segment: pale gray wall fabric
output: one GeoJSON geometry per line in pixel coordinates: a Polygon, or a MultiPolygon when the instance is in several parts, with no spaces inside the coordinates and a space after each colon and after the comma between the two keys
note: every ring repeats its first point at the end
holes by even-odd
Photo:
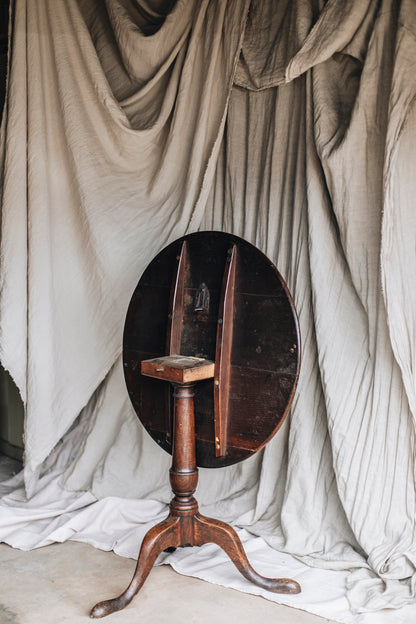
{"type": "Polygon", "coordinates": [[[414,417],[415,413],[415,233],[414,189],[416,6],[411,0],[328,1],[266,2],[178,2],[164,21],[159,9],[123,0],[107,0],[98,11],[93,0],[16,0],[8,104],[2,128],[2,210],[0,320],[0,355],[26,399],[26,485],[31,490],[44,460],[84,407],[85,435],[66,466],[65,488],[91,491],[98,498],[116,495],[168,501],[169,491],[165,477],[169,459],[139,427],[125,393],[119,358],[123,320],[128,300],[143,268],[168,241],[195,229],[222,229],[236,233],[259,246],[278,266],[293,293],[300,318],[303,348],[302,371],[290,421],[261,454],[249,461],[222,471],[202,471],[198,494],[204,510],[247,528],[312,565],[355,569],[348,582],[352,606],[362,611],[401,606],[414,599],[416,574],[414,417]],[[144,37],[146,27],[157,31],[144,37]]]}

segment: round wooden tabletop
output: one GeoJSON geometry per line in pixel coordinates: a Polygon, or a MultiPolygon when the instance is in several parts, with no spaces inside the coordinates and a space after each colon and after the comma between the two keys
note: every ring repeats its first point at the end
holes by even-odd
{"type": "Polygon", "coordinates": [[[141,361],[173,354],[208,359],[216,364],[213,378],[196,382],[195,390],[195,420],[197,464],[202,467],[222,467],[243,460],[263,447],[279,428],[288,412],[295,392],[300,366],[300,332],[294,304],[283,279],[275,267],[261,251],[241,238],[226,233],[209,231],[187,235],[170,244],[158,254],[143,273],[130,302],[125,323],[123,343],[123,361],[127,389],[137,415],[153,439],[168,452],[172,452],[173,410],[172,388],[170,383],[141,375],[141,361]]]}

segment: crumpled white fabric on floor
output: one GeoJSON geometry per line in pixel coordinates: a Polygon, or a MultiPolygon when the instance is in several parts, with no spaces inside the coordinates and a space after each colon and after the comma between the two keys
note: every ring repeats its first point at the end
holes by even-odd
{"type": "MultiPolygon", "coordinates": [[[[95,500],[104,508],[115,496],[144,501],[143,519],[157,516],[170,497],[166,474],[170,459],[144,434],[127,400],[119,360],[123,322],[128,300],[144,267],[165,244],[188,231],[205,228],[232,231],[260,247],[277,265],[293,294],[300,319],[303,348],[302,371],[290,420],[266,448],[247,462],[222,470],[201,472],[198,496],[204,512],[241,526],[276,550],[285,551],[312,566],[311,580],[326,568],[346,578],[349,602],[356,613],[390,608],[413,609],[416,591],[415,508],[415,290],[411,285],[416,270],[413,161],[416,82],[412,74],[416,48],[416,5],[410,0],[342,0],[281,2],[254,1],[154,2],[71,0],[14,0],[7,104],[1,129],[0,358],[17,383],[26,404],[25,480],[29,503],[20,498],[1,524],[0,539],[24,547],[25,524],[12,531],[13,515],[56,502],[57,493],[72,496],[71,524],[89,511],[75,511],[95,500]],[[82,411],[71,451],[60,458],[58,472],[48,456],[82,411]],[[61,484],[61,490],[46,489],[47,480],[61,484]]],[[[40,510],[32,522],[44,528],[40,541],[53,538],[40,510]]],[[[68,512],[58,505],[56,518],[68,512]]]]}
{"type": "MultiPolygon", "coordinates": [[[[136,559],[144,535],[155,523],[167,516],[168,505],[150,498],[130,499],[114,496],[98,500],[88,492],[72,492],[62,489],[59,480],[63,467],[85,433],[85,423],[80,422],[48,460],[44,476],[39,479],[35,493],[28,502],[24,489],[22,473],[7,482],[0,484],[0,530],[4,540],[15,547],[26,550],[46,546],[51,543],[72,540],[84,542],[104,550],[112,550],[119,555],[136,559]]],[[[237,529],[250,561],[257,571],[268,577],[288,576],[299,580],[303,593],[294,596],[273,594],[253,585],[244,579],[221,549],[212,543],[201,547],[178,549],[173,554],[162,553],[155,564],[169,564],[179,573],[263,597],[276,602],[304,610],[346,624],[406,624],[415,618],[416,605],[411,604],[394,611],[389,610],[359,614],[352,613],[345,592],[348,571],[341,570],[312,569],[291,555],[277,551],[269,546],[263,538],[254,536],[245,529],[237,529]]],[[[84,605],[86,615],[94,602],[107,596],[91,596],[91,604],[84,605]]]]}

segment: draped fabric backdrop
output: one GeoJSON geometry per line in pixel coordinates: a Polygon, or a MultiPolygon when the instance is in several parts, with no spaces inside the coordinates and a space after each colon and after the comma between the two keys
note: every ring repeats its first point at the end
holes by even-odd
{"type": "Polygon", "coordinates": [[[21,475],[2,489],[0,539],[17,547],[30,548],[73,536],[104,548],[114,548],[114,534],[123,542],[111,502],[123,496],[145,526],[164,514],[170,497],[167,476],[169,458],[144,432],[128,402],[120,362],[122,328],[128,302],[143,269],[160,249],[180,235],[200,229],[216,229],[235,233],[261,248],[279,268],[293,295],[300,320],[303,348],[301,376],[291,415],[280,432],[263,451],[243,464],[215,471],[201,470],[198,495],[203,511],[230,521],[277,549],[320,569],[345,570],[351,611],[362,613],[410,604],[416,597],[415,468],[416,364],[416,212],[414,208],[416,147],[416,4],[411,0],[176,0],[13,0],[8,92],[1,130],[0,359],[17,383],[26,407],[24,489],[21,475]],[[94,504],[106,519],[81,533],[82,517],[94,504]]]}

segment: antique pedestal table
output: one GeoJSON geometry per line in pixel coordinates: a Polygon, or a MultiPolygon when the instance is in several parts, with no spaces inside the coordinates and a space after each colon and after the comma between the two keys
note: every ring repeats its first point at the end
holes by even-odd
{"type": "Polygon", "coordinates": [[[183,237],[162,250],[146,269],[132,297],[127,314],[123,342],[123,361],[127,388],[133,405],[146,430],[158,444],[172,455],[170,479],[173,494],[168,517],[150,530],[143,540],[134,575],[129,586],[119,597],[98,603],[91,611],[91,617],[99,618],[126,607],[142,586],[158,556],[164,550],[214,542],[227,553],[241,574],[250,581],[270,591],[280,593],[299,593],[300,585],[292,579],[272,579],[261,576],[251,567],[236,531],[224,522],[201,515],[194,495],[198,479],[198,467],[220,468],[243,460],[262,448],[278,430],[287,414],[296,388],[300,364],[300,339],[298,321],[292,300],[282,277],[268,258],[252,245],[238,237],[220,232],[200,232],[183,237]]]}

